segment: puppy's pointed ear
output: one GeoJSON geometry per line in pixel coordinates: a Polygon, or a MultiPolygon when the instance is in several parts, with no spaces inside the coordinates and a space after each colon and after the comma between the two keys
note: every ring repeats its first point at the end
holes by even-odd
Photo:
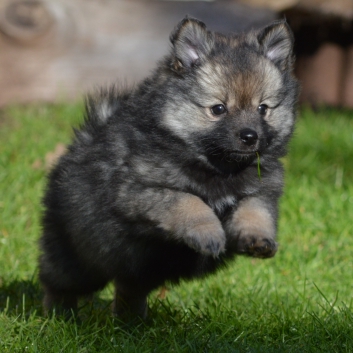
{"type": "Polygon", "coordinates": [[[203,58],[208,55],[211,50],[213,43],[213,38],[212,33],[208,32],[204,23],[193,18],[185,17],[176,27],[170,36],[170,40],[173,46],[173,60],[172,67],[177,71],[183,70],[199,65],[203,58]]]}
{"type": "Polygon", "coordinates": [[[274,62],[280,69],[284,70],[292,65],[293,47],[294,40],[292,32],[289,26],[285,20],[277,21],[266,27],[260,31],[257,37],[261,47],[262,47],[265,56],[274,62]]]}

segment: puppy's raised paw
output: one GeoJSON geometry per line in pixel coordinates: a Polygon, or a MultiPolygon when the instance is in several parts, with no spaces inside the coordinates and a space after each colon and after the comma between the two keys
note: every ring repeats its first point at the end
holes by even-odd
{"type": "Polygon", "coordinates": [[[190,247],[204,255],[210,255],[214,257],[218,256],[225,251],[226,236],[224,230],[219,222],[214,222],[212,223],[203,223],[193,226],[188,229],[185,237],[185,241],[190,247]]]}
{"type": "Polygon", "coordinates": [[[182,194],[175,202],[164,215],[163,221],[161,227],[170,232],[175,239],[183,242],[196,251],[204,255],[216,257],[220,254],[225,251],[226,235],[221,223],[211,208],[207,205],[199,198],[193,195],[187,194],[182,194]]]}
{"type": "Polygon", "coordinates": [[[239,254],[243,254],[259,258],[269,258],[275,255],[277,251],[278,245],[273,239],[247,235],[249,236],[240,236],[237,243],[237,251],[239,254]]]}

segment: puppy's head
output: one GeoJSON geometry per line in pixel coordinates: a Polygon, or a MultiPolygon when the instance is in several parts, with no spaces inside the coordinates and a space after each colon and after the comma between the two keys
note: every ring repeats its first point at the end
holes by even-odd
{"type": "Polygon", "coordinates": [[[163,114],[163,123],[175,134],[197,147],[197,151],[211,161],[222,160],[236,161],[256,158],[256,153],[263,154],[267,152],[280,155],[284,153],[285,146],[293,130],[295,111],[295,104],[298,92],[298,85],[292,74],[293,56],[293,37],[290,29],[285,21],[278,21],[260,30],[241,35],[224,35],[208,31],[204,23],[194,19],[186,18],[180,22],[171,35],[172,52],[168,59],[169,72],[166,92],[167,98],[163,114]]]}

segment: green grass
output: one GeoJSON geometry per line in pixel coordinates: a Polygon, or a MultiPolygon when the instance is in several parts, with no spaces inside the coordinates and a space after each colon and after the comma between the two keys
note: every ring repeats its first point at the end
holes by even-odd
{"type": "Polygon", "coordinates": [[[45,183],[45,157],[59,143],[68,143],[72,135],[71,125],[78,125],[82,117],[82,105],[70,105],[15,107],[0,112],[0,352],[105,352],[332,352],[353,352],[353,113],[333,110],[324,110],[314,113],[308,109],[302,110],[288,158],[283,160],[287,171],[285,193],[281,201],[281,216],[279,224],[279,250],[275,258],[268,260],[257,260],[240,257],[226,269],[204,280],[185,283],[168,289],[166,299],[159,299],[157,291],[150,296],[150,314],[148,320],[134,325],[126,325],[111,317],[109,307],[113,292],[110,286],[92,300],[83,303],[78,322],[66,322],[60,318],[44,316],[41,307],[41,291],[37,280],[36,261],[38,255],[37,242],[40,232],[40,201],[45,183]]]}

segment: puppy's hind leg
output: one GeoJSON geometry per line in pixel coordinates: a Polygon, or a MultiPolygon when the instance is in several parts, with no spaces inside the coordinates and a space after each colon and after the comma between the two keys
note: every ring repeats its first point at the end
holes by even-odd
{"type": "Polygon", "coordinates": [[[144,319],[147,317],[147,311],[148,307],[147,302],[147,293],[136,288],[130,288],[122,284],[115,280],[115,292],[113,304],[113,314],[125,321],[131,320],[137,317],[144,319]]]}
{"type": "Polygon", "coordinates": [[[45,313],[54,312],[59,315],[69,316],[77,312],[77,308],[78,296],[87,295],[103,287],[106,281],[100,278],[98,283],[92,277],[91,271],[84,268],[80,265],[77,259],[73,257],[69,249],[63,248],[59,242],[56,242],[54,250],[50,248],[45,249],[39,260],[39,279],[44,290],[44,297],[43,304],[45,313]]]}
{"type": "Polygon", "coordinates": [[[77,313],[77,308],[78,298],[75,294],[61,293],[56,291],[48,288],[49,287],[44,286],[44,293],[43,306],[46,313],[54,312],[59,315],[62,315],[67,318],[71,317],[77,313]]]}

